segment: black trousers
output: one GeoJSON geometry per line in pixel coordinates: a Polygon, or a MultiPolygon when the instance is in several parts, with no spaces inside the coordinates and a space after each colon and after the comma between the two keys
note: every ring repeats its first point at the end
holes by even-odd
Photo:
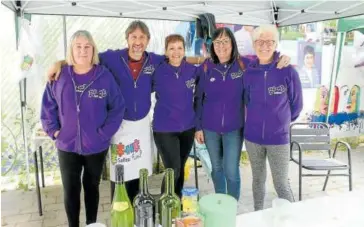
{"type": "MultiPolygon", "coordinates": [[[[181,132],[172,132],[168,133],[160,132],[154,132],[154,139],[157,147],[161,156],[165,168],[171,168],[174,170],[175,182],[175,193],[181,198],[184,181],[184,167],[189,155],[193,145],[195,129],[194,128],[181,132]]],[[[164,192],[164,178],[161,189],[162,193],[164,192]]]]}
{"type": "Polygon", "coordinates": [[[99,153],[85,156],[72,152],[67,152],[58,150],[59,162],[64,192],[64,203],[69,225],[69,227],[79,227],[80,206],[81,184],[81,174],[82,176],[82,183],[84,190],[84,196],[86,215],[86,224],[96,223],[99,201],[99,186],[104,163],[108,149],[99,153]]]}

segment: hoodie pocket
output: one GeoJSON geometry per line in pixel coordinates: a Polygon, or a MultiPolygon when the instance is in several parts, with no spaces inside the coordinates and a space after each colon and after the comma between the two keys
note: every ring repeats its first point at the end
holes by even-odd
{"type": "Polygon", "coordinates": [[[63,129],[62,127],[59,131],[58,136],[57,134],[56,140],[58,140],[62,139],[63,135],[63,129]]]}
{"type": "Polygon", "coordinates": [[[287,125],[287,122],[285,118],[284,120],[284,116],[283,114],[279,114],[275,116],[277,117],[272,117],[270,121],[270,125],[269,128],[271,129],[270,132],[272,136],[272,137],[277,136],[282,136],[288,134],[288,131],[289,125],[287,125]]]}
{"type": "Polygon", "coordinates": [[[97,151],[98,148],[101,147],[104,142],[101,139],[101,137],[98,133],[96,128],[88,127],[90,128],[84,129],[86,128],[81,129],[81,132],[82,146],[86,148],[87,151],[97,151]]]}
{"type": "Polygon", "coordinates": [[[71,144],[75,141],[77,132],[76,131],[73,127],[62,126],[60,130],[58,135],[55,141],[63,146],[67,146],[71,144]]]}

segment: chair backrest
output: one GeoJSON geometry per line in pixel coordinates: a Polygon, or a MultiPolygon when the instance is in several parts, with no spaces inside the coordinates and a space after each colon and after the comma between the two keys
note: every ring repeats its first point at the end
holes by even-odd
{"type": "MultiPolygon", "coordinates": [[[[294,141],[300,144],[302,151],[308,151],[306,150],[315,151],[330,150],[330,128],[328,124],[324,123],[320,123],[293,123],[290,127],[290,142],[294,141]]],[[[293,145],[292,150],[298,150],[297,145],[293,145]]]]}

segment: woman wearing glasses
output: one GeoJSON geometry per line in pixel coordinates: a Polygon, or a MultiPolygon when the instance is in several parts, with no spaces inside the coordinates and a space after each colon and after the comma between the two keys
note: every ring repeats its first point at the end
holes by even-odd
{"type": "Polygon", "coordinates": [[[302,109],[302,92],[301,83],[298,74],[292,65],[279,70],[275,66],[278,59],[278,54],[276,51],[278,39],[278,32],[275,26],[271,25],[264,25],[254,29],[253,36],[254,48],[258,58],[250,63],[247,68],[243,81],[244,93],[244,98],[246,106],[245,142],[251,165],[253,177],[253,188],[254,206],[255,210],[263,210],[264,204],[266,173],[266,159],[268,159],[271,170],[274,186],[279,198],[283,198],[293,202],[293,197],[288,178],[289,154],[289,127],[291,122],[297,119],[302,109]]]}
{"type": "MultiPolygon", "coordinates": [[[[201,66],[204,72],[199,78],[196,90],[196,130],[195,137],[198,142],[206,144],[212,163],[212,177],[216,193],[229,194],[239,201],[240,193],[240,178],[239,167],[243,136],[244,115],[243,100],[243,75],[245,66],[251,61],[247,58],[239,56],[237,45],[233,33],[227,28],[218,28],[212,36],[211,59],[206,60],[201,66]]],[[[280,62],[283,66],[289,63],[289,57],[283,57],[280,62]]]]}

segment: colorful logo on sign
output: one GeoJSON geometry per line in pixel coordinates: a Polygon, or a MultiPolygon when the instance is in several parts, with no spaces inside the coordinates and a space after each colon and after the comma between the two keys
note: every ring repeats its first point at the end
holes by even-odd
{"type": "Polygon", "coordinates": [[[140,148],[140,141],[136,138],[133,143],[127,145],[121,144],[123,143],[115,144],[111,144],[111,161],[114,166],[117,163],[126,163],[140,158],[142,153],[142,151],[140,148]]]}

